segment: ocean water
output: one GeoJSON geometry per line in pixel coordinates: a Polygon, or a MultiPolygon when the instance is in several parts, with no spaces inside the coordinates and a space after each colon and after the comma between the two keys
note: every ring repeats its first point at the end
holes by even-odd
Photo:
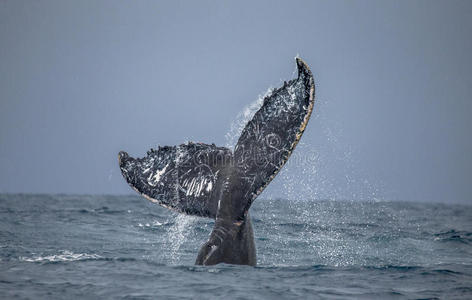
{"type": "Polygon", "coordinates": [[[198,251],[212,230],[213,220],[179,215],[136,196],[19,195],[0,195],[0,299],[73,299],[78,298],[175,299],[190,298],[209,299],[216,298],[243,299],[331,299],[335,298],[408,299],[472,299],[472,206],[397,202],[322,201],[297,201],[257,199],[251,209],[258,253],[257,267],[224,265],[205,267],[193,265],[198,251]]]}

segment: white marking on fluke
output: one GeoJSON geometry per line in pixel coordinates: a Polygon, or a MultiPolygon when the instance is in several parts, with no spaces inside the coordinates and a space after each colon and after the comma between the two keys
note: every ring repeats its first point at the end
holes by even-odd
{"type": "Polygon", "coordinates": [[[186,191],[186,196],[192,196],[199,197],[204,191],[209,192],[212,190],[213,184],[211,179],[206,177],[200,176],[201,177],[192,178],[189,184],[187,180],[184,181],[183,186],[184,187],[188,187],[186,191]]]}
{"type": "Polygon", "coordinates": [[[153,186],[154,187],[159,183],[160,179],[160,178],[165,172],[169,164],[167,164],[164,168],[156,172],[154,175],[151,173],[147,180],[149,185],[153,186]]]}

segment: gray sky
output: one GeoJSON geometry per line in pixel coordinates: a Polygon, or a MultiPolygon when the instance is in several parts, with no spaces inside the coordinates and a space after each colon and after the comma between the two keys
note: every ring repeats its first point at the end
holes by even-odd
{"type": "Polygon", "coordinates": [[[69,193],[133,193],[119,173],[117,157],[118,150],[127,150],[131,155],[142,156],[151,146],[180,144],[189,140],[226,145],[225,135],[239,112],[270,87],[276,87],[296,74],[294,58],[298,53],[311,67],[317,84],[315,112],[296,152],[297,156],[261,196],[312,199],[338,198],[347,199],[368,198],[472,203],[472,143],[470,131],[472,127],[472,1],[84,1],[36,1],[0,0],[0,192],[69,193]]]}

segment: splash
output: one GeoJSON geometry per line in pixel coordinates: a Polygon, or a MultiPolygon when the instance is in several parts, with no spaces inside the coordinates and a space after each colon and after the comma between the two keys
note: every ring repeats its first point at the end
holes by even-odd
{"type": "MultiPolygon", "coordinates": [[[[353,210],[355,207],[360,214],[373,202],[367,202],[364,206],[357,200],[374,201],[381,197],[379,185],[376,180],[372,180],[363,172],[363,168],[356,159],[356,152],[351,145],[345,143],[341,126],[326,115],[325,107],[328,102],[317,99],[316,113],[310,122],[315,123],[322,129],[317,131],[317,144],[312,144],[310,140],[303,137],[296,149],[272,184],[272,189],[261,197],[269,202],[264,203],[262,215],[268,225],[276,234],[270,235],[271,242],[279,246],[260,254],[258,263],[264,263],[268,257],[275,260],[277,266],[283,266],[300,256],[297,247],[305,249],[306,253],[311,253],[311,258],[306,258],[307,263],[319,262],[335,266],[347,266],[360,263],[366,263],[369,256],[365,254],[369,251],[363,243],[358,242],[357,231],[352,229],[352,236],[345,236],[345,231],[349,226],[349,217],[340,205],[341,201],[334,201],[318,202],[322,200],[351,200],[353,210]],[[290,212],[291,218],[283,221],[283,216],[270,217],[275,210],[272,203],[274,199],[282,199],[290,212]],[[295,231],[297,236],[296,241],[291,239],[295,231]]],[[[360,219],[359,223],[366,223],[360,219]]]]}
{"type": "Polygon", "coordinates": [[[190,233],[193,230],[196,217],[191,216],[184,214],[178,214],[175,218],[172,226],[168,228],[167,235],[167,240],[170,244],[170,248],[168,254],[168,260],[174,265],[178,263],[180,258],[179,252],[181,247],[186,241],[190,233]]]}
{"type": "Polygon", "coordinates": [[[225,136],[226,140],[226,147],[233,151],[238,139],[247,123],[252,119],[254,115],[262,106],[264,98],[269,97],[275,89],[269,88],[264,94],[259,96],[257,100],[248,105],[240,112],[238,114],[231,124],[228,132],[225,136]]]}
{"type": "Polygon", "coordinates": [[[356,158],[356,150],[350,145],[344,143],[342,127],[331,118],[325,115],[326,100],[318,99],[316,103],[316,113],[310,122],[317,123],[321,130],[317,129],[317,145],[313,145],[302,138],[296,149],[278,176],[282,187],[281,194],[277,198],[285,198],[293,201],[306,200],[374,200],[382,198],[381,183],[364,172],[363,168],[356,158]]]}

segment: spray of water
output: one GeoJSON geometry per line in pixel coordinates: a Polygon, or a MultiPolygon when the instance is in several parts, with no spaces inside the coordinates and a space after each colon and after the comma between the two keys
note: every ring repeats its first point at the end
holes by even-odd
{"type": "Polygon", "coordinates": [[[259,96],[257,100],[246,106],[237,116],[230,125],[230,128],[228,132],[225,136],[226,140],[226,147],[233,151],[238,139],[247,123],[252,119],[254,115],[261,107],[263,103],[263,99],[270,96],[274,89],[270,87],[264,94],[259,96]]]}
{"type": "Polygon", "coordinates": [[[317,130],[319,144],[313,145],[302,139],[291,157],[278,176],[281,177],[282,193],[278,198],[284,198],[295,202],[299,200],[374,200],[380,198],[380,183],[369,179],[363,172],[362,166],[356,160],[355,151],[352,146],[344,144],[342,140],[342,127],[330,118],[325,115],[324,111],[327,101],[323,99],[317,99],[316,108],[317,114],[313,116],[312,122],[317,124],[322,128],[317,130]]]}
{"type": "Polygon", "coordinates": [[[167,240],[170,246],[168,253],[168,261],[174,265],[178,263],[181,256],[179,251],[181,247],[185,242],[190,234],[193,230],[194,224],[196,220],[196,217],[191,216],[184,214],[177,214],[173,220],[173,224],[168,228],[167,233],[167,240]]]}
{"type": "MultiPolygon", "coordinates": [[[[340,206],[331,200],[346,200],[357,202],[356,200],[376,200],[381,197],[379,189],[380,184],[373,180],[369,180],[362,167],[356,160],[356,152],[351,145],[346,145],[342,137],[343,131],[334,118],[326,116],[326,106],[328,102],[323,99],[317,99],[315,110],[316,114],[312,116],[311,124],[316,123],[317,145],[312,144],[309,139],[302,139],[287,163],[275,179],[272,187],[260,197],[267,201],[263,204],[261,216],[275,234],[270,236],[271,241],[279,246],[275,250],[267,249],[261,254],[257,261],[263,264],[268,261],[277,261],[276,265],[284,265],[299,258],[294,257],[300,254],[295,250],[301,248],[312,254],[310,263],[322,263],[338,266],[351,265],[355,263],[362,263],[359,257],[366,257],[363,253],[367,251],[365,245],[358,243],[356,239],[347,240],[345,234],[338,229],[344,227],[345,212],[339,210],[340,206]],[[289,209],[293,211],[290,215],[296,217],[285,221],[283,215],[274,216],[273,199],[284,199],[289,209]],[[291,241],[290,236],[295,234],[298,238],[291,241]],[[292,232],[293,228],[298,228],[296,233],[292,232]],[[290,227],[292,229],[282,233],[290,227]],[[327,202],[319,200],[330,200],[327,202]]],[[[361,207],[358,211],[363,211],[362,204],[358,203],[361,207]]]]}

